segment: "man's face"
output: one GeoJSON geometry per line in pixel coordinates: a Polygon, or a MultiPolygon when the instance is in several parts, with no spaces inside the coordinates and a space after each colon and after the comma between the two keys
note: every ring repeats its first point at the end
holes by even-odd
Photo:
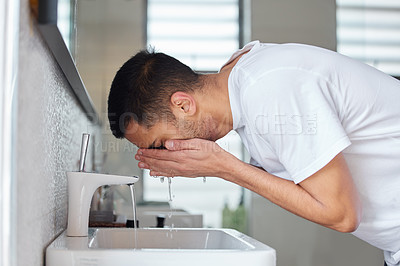
{"type": "Polygon", "coordinates": [[[172,139],[187,139],[198,138],[216,141],[211,125],[205,121],[182,121],[168,122],[166,121],[157,123],[152,127],[148,129],[145,127],[140,125],[134,121],[131,121],[126,130],[125,137],[126,139],[140,148],[162,148],[167,140],[172,139]]]}

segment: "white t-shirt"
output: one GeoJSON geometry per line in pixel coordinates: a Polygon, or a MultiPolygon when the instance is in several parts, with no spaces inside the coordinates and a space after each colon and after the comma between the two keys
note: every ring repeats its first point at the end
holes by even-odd
{"type": "Polygon", "coordinates": [[[344,156],[361,198],[363,210],[361,223],[354,235],[385,251],[385,259],[388,265],[400,265],[400,81],[393,78],[369,66],[334,52],[320,48],[297,44],[265,44],[254,41],[235,53],[227,63],[247,51],[239,60],[230,74],[228,84],[230,101],[233,118],[233,129],[239,133],[252,158],[250,163],[260,166],[273,175],[299,183],[325,166],[341,151],[344,156]]]}

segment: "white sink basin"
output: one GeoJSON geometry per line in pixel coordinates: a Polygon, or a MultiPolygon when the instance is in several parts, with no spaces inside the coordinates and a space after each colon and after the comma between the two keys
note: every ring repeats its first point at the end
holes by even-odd
{"type": "Polygon", "coordinates": [[[169,265],[173,266],[188,265],[192,266],[201,265],[215,265],[244,266],[248,265],[257,266],[276,266],[275,250],[260,242],[234,230],[228,229],[207,229],[203,228],[189,229],[173,229],[151,228],[138,229],[124,228],[89,228],[89,237],[68,237],[63,233],[46,249],[46,266],[87,266],[91,265],[102,266],[130,266],[138,265],[142,266],[169,265]]]}

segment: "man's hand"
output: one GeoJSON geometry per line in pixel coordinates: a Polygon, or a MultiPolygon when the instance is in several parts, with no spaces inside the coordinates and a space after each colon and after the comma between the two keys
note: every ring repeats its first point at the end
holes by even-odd
{"type": "Polygon", "coordinates": [[[209,176],[221,176],[221,172],[226,164],[227,163],[238,159],[221,148],[215,142],[199,139],[192,139],[188,140],[168,140],[165,144],[166,150],[152,149],[139,149],[135,157],[139,162],[139,168],[150,169],[150,175],[155,176],[165,176],[169,177],[178,176],[192,177],[209,176]]]}
{"type": "Polygon", "coordinates": [[[221,148],[215,142],[197,139],[191,140],[170,140],[165,143],[167,150],[139,149],[138,153],[135,158],[140,161],[139,168],[151,169],[150,174],[154,176],[184,176],[188,177],[211,176],[219,177],[249,189],[287,210],[306,219],[341,232],[353,232],[358,226],[361,215],[361,207],[358,197],[358,193],[353,183],[352,178],[342,154],[340,153],[325,166],[317,172],[297,185],[291,181],[283,179],[241,161],[221,148]]]}

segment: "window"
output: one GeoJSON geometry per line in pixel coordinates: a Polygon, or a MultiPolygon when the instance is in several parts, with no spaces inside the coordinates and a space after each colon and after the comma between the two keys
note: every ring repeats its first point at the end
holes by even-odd
{"type": "MultiPolygon", "coordinates": [[[[147,45],[153,47],[158,51],[173,56],[197,71],[217,71],[239,47],[239,0],[148,0],[147,15],[147,45]]],[[[173,196],[172,207],[176,209],[182,208],[192,213],[203,214],[203,224],[207,227],[222,227],[222,210],[225,203],[232,207],[237,206],[241,199],[242,189],[236,185],[214,177],[208,177],[204,184],[202,178],[177,178],[172,179],[172,192],[173,196]]],[[[159,178],[150,177],[148,171],[144,171],[144,201],[168,201],[169,197],[167,179],[162,184],[159,178]]],[[[227,136],[217,141],[218,145],[243,160],[243,147],[239,136],[234,132],[230,132],[227,136]]]]}
{"type": "Polygon", "coordinates": [[[337,0],[337,32],[338,52],[349,56],[369,64],[389,74],[400,77],[400,1],[396,0],[382,0],[378,1],[370,0],[337,0]]]}
{"type": "Polygon", "coordinates": [[[157,51],[161,51],[174,57],[198,71],[216,71],[229,58],[232,53],[239,48],[239,0],[148,0],[147,15],[147,44],[155,47],[157,51]]]}
{"type": "MultiPolygon", "coordinates": [[[[215,177],[206,177],[206,182],[204,183],[202,178],[190,178],[174,177],[171,182],[172,200],[171,205],[172,209],[183,209],[193,214],[203,214],[203,227],[222,227],[222,211],[226,203],[231,208],[236,208],[241,200],[243,191],[241,187],[237,185],[215,177]]],[[[162,201],[167,202],[169,198],[168,184],[167,177],[162,184],[159,177],[155,178],[150,176],[148,170],[145,170],[143,174],[144,190],[144,201],[162,201]]],[[[228,135],[217,141],[220,146],[243,161],[244,153],[242,144],[239,136],[236,132],[232,131],[228,135]]]]}

